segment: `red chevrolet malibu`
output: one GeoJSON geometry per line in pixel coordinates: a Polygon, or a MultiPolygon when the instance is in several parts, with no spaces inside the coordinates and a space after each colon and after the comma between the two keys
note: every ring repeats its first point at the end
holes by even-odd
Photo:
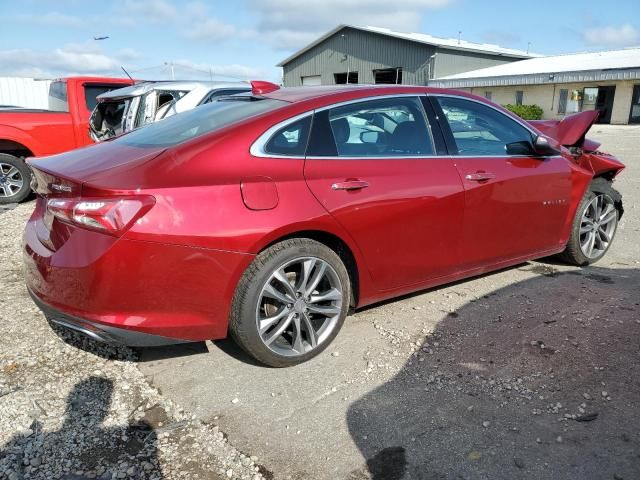
{"type": "Polygon", "coordinates": [[[621,195],[612,188],[612,180],[625,167],[584,137],[598,112],[585,112],[559,121],[525,122],[487,100],[456,91],[404,86],[357,86],[278,89],[275,85],[255,82],[252,94],[226,98],[104,143],[33,162],[37,206],[24,231],[24,263],[28,289],[50,321],[107,342],[146,346],[231,337],[257,360],[272,366],[286,366],[306,361],[324,350],[338,333],[350,309],[556,253],[578,266],[598,261],[611,245],[622,210],[621,195]]]}

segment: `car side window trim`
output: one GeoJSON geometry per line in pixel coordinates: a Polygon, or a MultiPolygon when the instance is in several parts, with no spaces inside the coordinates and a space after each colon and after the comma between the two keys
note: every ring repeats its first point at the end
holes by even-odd
{"type": "MultiPolygon", "coordinates": [[[[502,111],[488,103],[479,101],[462,95],[431,93],[424,93],[418,94],[413,93],[409,94],[399,94],[379,95],[340,102],[304,112],[282,121],[271,127],[258,137],[250,147],[251,156],[265,158],[314,159],[342,159],[349,158],[353,160],[361,159],[366,160],[383,158],[381,157],[338,157],[337,153],[331,156],[301,155],[278,155],[266,153],[264,148],[274,134],[290,124],[309,116],[315,116],[319,113],[338,107],[369,100],[402,97],[414,97],[422,100],[426,120],[436,148],[436,153],[431,155],[409,155],[392,157],[401,159],[436,158],[448,157],[460,159],[465,158],[507,158],[530,157],[530,155],[459,155],[448,123],[440,106],[435,97],[448,97],[471,101],[489,107],[527,129],[535,136],[540,135],[523,122],[506,114],[502,111]],[[437,141],[438,131],[443,136],[446,147],[446,153],[438,147],[437,141]],[[428,100],[433,112],[438,128],[434,127],[429,116],[429,110],[424,104],[428,100]]],[[[310,146],[314,130],[315,117],[312,122],[308,146],[310,146]]]]}
{"type": "Polygon", "coordinates": [[[448,121],[440,105],[435,96],[427,95],[427,98],[435,114],[442,133],[448,155],[457,157],[459,152],[448,121]]]}
{"type": "Polygon", "coordinates": [[[422,107],[426,115],[428,124],[436,154],[438,156],[446,156],[449,154],[445,139],[446,138],[442,130],[442,125],[440,124],[439,117],[431,104],[431,100],[427,95],[422,95],[420,98],[422,105],[422,107]]]}

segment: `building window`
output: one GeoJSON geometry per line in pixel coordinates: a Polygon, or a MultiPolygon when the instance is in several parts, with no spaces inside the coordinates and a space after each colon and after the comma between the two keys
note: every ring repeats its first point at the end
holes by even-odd
{"type": "Polygon", "coordinates": [[[344,73],[335,73],[334,78],[335,84],[358,84],[358,72],[348,72],[348,75],[345,71],[344,73]]]}
{"type": "Polygon", "coordinates": [[[397,68],[385,69],[373,70],[374,80],[374,84],[402,84],[402,68],[398,67],[397,68]]]}
{"type": "Polygon", "coordinates": [[[516,91],[515,99],[516,105],[523,105],[523,100],[524,92],[522,91],[516,91]]]}
{"type": "Polygon", "coordinates": [[[567,105],[568,97],[568,89],[560,89],[559,93],[558,114],[562,114],[562,115],[566,114],[567,105]]]}
{"type": "Polygon", "coordinates": [[[490,91],[485,91],[484,96],[486,99],[491,101],[492,99],[492,92],[490,91]]]}

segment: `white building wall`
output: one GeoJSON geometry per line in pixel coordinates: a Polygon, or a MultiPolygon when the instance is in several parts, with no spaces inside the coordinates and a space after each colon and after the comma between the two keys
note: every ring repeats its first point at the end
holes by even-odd
{"type": "MultiPolygon", "coordinates": [[[[569,90],[569,99],[573,90],[581,90],[588,87],[616,85],[611,120],[611,124],[627,124],[629,119],[633,88],[634,84],[639,83],[632,81],[616,81],[611,82],[577,83],[537,85],[477,87],[461,89],[483,97],[487,92],[491,92],[491,101],[502,105],[515,103],[516,91],[523,91],[523,104],[535,104],[544,109],[543,119],[561,119],[564,115],[557,113],[561,88],[569,90]]],[[[569,100],[566,114],[573,113],[570,109],[571,102],[569,100]]]]}
{"type": "Polygon", "coordinates": [[[38,109],[48,109],[48,100],[49,86],[52,80],[43,80],[31,78],[13,77],[0,77],[0,105],[7,105],[38,109]]]}

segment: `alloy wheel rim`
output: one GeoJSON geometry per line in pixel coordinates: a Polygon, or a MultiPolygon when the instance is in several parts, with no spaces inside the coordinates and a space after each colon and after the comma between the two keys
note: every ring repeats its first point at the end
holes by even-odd
{"type": "Polygon", "coordinates": [[[17,194],[22,189],[24,182],[22,175],[16,167],[7,163],[0,163],[0,197],[11,197],[17,194]]]}
{"type": "Polygon", "coordinates": [[[338,275],[331,265],[318,257],[301,257],[287,262],[275,269],[261,289],[256,310],[256,324],[261,339],[265,346],[278,355],[293,357],[306,354],[324,343],[334,330],[340,317],[343,301],[342,286],[338,275]]]}
{"type": "Polygon", "coordinates": [[[588,258],[593,259],[602,256],[609,246],[614,235],[617,224],[617,211],[614,203],[610,196],[603,194],[596,194],[587,205],[583,213],[580,226],[580,247],[583,254],[588,258]]]}

